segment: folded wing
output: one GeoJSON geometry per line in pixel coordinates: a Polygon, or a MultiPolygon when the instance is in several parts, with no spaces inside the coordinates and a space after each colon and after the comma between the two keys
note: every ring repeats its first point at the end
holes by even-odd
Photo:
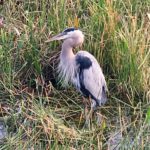
{"type": "Polygon", "coordinates": [[[100,106],[105,103],[107,99],[106,95],[107,87],[106,83],[105,78],[101,69],[96,59],[89,53],[85,51],[81,51],[76,54],[76,62],[78,67],[77,76],[79,80],[78,87],[77,85],[78,89],[82,92],[82,94],[89,97],[90,96],[96,103],[96,105],[100,106]]]}

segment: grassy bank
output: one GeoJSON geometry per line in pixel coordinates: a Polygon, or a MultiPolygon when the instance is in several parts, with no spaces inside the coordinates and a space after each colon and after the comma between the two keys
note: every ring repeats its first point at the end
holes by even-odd
{"type": "Polygon", "coordinates": [[[126,149],[150,149],[150,132],[149,124],[150,122],[150,109],[149,105],[150,101],[150,18],[147,17],[150,12],[150,0],[137,1],[131,0],[100,1],[94,0],[77,1],[67,0],[25,0],[9,0],[6,2],[1,0],[0,5],[1,15],[4,19],[4,25],[0,30],[0,119],[4,121],[8,134],[6,138],[0,146],[0,149],[91,149],[111,149],[115,148],[126,149]],[[85,41],[82,48],[90,52],[96,57],[100,64],[106,77],[109,91],[107,104],[99,109],[104,118],[101,126],[97,125],[93,115],[93,120],[89,129],[82,128],[84,122],[82,98],[80,94],[71,86],[66,88],[57,83],[57,75],[56,70],[60,49],[61,42],[44,43],[51,36],[62,31],[67,27],[73,26],[75,16],[79,17],[79,28],[85,33],[85,41]]]}

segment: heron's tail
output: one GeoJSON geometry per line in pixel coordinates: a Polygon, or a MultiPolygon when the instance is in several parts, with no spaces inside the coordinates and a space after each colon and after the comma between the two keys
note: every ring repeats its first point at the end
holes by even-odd
{"type": "Polygon", "coordinates": [[[107,94],[106,93],[107,89],[103,86],[102,91],[101,104],[105,104],[107,100],[107,94]]]}

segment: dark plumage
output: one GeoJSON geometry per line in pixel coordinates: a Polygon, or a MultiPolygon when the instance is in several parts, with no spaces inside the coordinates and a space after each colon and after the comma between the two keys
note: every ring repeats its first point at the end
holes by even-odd
{"type": "Polygon", "coordinates": [[[89,69],[92,65],[92,61],[87,57],[86,56],[82,56],[78,55],[76,58],[76,62],[78,66],[79,64],[79,68],[82,69],[89,69]]]}
{"type": "Polygon", "coordinates": [[[70,28],[68,28],[63,31],[64,32],[66,33],[77,30],[76,28],[72,27],[70,28]]]}

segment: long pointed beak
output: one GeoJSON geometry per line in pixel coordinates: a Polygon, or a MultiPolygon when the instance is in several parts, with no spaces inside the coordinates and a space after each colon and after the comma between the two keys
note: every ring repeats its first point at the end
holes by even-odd
{"type": "Polygon", "coordinates": [[[44,42],[46,42],[46,43],[57,40],[62,40],[67,38],[68,37],[66,33],[62,32],[64,33],[61,33],[51,38],[44,42]]]}

